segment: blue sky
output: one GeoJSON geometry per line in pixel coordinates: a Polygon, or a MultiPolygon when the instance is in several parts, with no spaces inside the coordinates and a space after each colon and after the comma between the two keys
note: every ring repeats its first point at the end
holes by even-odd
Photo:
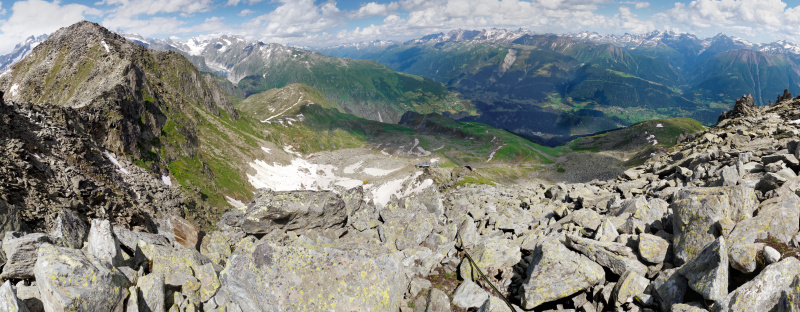
{"type": "Polygon", "coordinates": [[[655,30],[668,30],[693,33],[701,37],[709,37],[719,33],[738,36],[754,42],[770,42],[778,40],[800,41],[800,0],[696,0],[692,1],[618,0],[417,0],[337,1],[302,0],[125,0],[53,1],[40,0],[0,1],[0,53],[5,53],[28,36],[49,33],[83,19],[96,22],[114,31],[158,38],[169,37],[183,38],[230,34],[241,35],[251,40],[317,47],[350,42],[380,39],[404,40],[453,29],[523,28],[532,31],[557,33],[591,31],[607,34],[643,33],[655,30]]]}

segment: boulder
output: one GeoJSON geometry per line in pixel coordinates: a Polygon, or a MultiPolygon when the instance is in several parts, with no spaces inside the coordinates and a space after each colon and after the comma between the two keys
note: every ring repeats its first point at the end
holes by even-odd
{"type": "MultiPolygon", "coordinates": [[[[503,300],[497,297],[493,296],[489,296],[489,298],[482,304],[478,310],[478,312],[504,312],[509,311],[509,307],[507,303],[503,300]]],[[[516,310],[515,308],[512,312],[516,310]]]]}
{"type": "Polygon", "coordinates": [[[673,222],[673,249],[677,264],[682,264],[698,255],[706,246],[715,240],[715,224],[721,219],[727,216],[732,209],[728,195],[719,195],[708,193],[704,193],[699,189],[681,191],[673,204],[674,215],[673,222]]]}
{"type": "Polygon", "coordinates": [[[6,280],[0,287],[0,311],[17,312],[28,312],[27,306],[18,298],[15,291],[12,286],[10,281],[6,280]]]}
{"type": "Polygon", "coordinates": [[[446,293],[441,290],[437,288],[432,288],[430,291],[430,295],[428,299],[427,310],[426,308],[425,312],[451,312],[450,300],[446,293]]]}
{"type": "Polygon", "coordinates": [[[653,282],[653,295],[658,305],[662,311],[670,311],[675,304],[683,302],[684,297],[689,283],[685,277],[678,273],[678,268],[661,271],[653,282]]]}
{"type": "Polygon", "coordinates": [[[128,295],[128,288],[131,284],[122,273],[105,261],[100,260],[92,256],[85,255],[79,250],[55,246],[50,244],[43,244],[39,249],[34,271],[35,276],[44,306],[50,311],[115,311],[122,308],[124,300],[128,295]]]}
{"type": "Polygon", "coordinates": [[[772,264],[778,262],[781,258],[781,253],[769,246],[765,246],[763,250],[762,254],[767,265],[772,264]]]}
{"type": "Polygon", "coordinates": [[[661,220],[668,211],[668,205],[665,201],[655,198],[648,201],[645,197],[640,195],[634,198],[623,201],[620,208],[610,211],[615,227],[625,234],[636,234],[640,232],[649,231],[653,227],[662,228],[661,220]]]}
{"type": "Polygon", "coordinates": [[[698,254],[678,269],[678,273],[682,275],[688,280],[688,286],[708,300],[720,303],[724,302],[728,287],[728,260],[727,245],[724,238],[721,237],[716,240],[707,246],[698,254]]]}
{"type": "Polygon", "coordinates": [[[198,228],[185,219],[181,217],[173,214],[169,220],[175,242],[186,248],[198,248],[198,241],[200,232],[198,228]]]}
{"type": "Polygon", "coordinates": [[[456,240],[456,246],[463,249],[471,249],[474,245],[477,240],[478,236],[477,228],[474,219],[468,215],[464,214],[457,218],[456,222],[458,225],[456,240]]]}
{"type": "Polygon", "coordinates": [[[170,242],[166,237],[162,235],[136,231],[132,231],[123,227],[112,227],[112,230],[121,247],[123,247],[132,252],[135,251],[140,240],[150,244],[164,246],[170,246],[170,242]]]}
{"type": "Polygon", "coordinates": [[[792,193],[764,200],[759,206],[758,213],[755,217],[738,222],[736,226],[731,232],[728,237],[731,244],[754,243],[757,238],[766,239],[768,235],[782,242],[787,243],[800,231],[800,197],[792,193]]]}
{"type": "Polygon", "coordinates": [[[669,247],[669,242],[666,240],[658,236],[650,234],[643,233],[639,235],[638,244],[638,250],[642,259],[650,263],[657,264],[663,262],[669,247]]]}
{"type": "Polygon", "coordinates": [[[11,231],[22,231],[25,227],[22,221],[19,210],[15,205],[8,204],[5,200],[0,199],[0,237],[5,237],[5,233],[11,231]]]}
{"type": "Polygon", "coordinates": [[[277,192],[267,189],[260,189],[256,194],[253,200],[246,206],[232,209],[223,215],[220,222],[231,227],[238,228],[249,234],[265,234],[270,232],[274,229],[293,230],[340,228],[346,223],[347,215],[345,203],[338,194],[331,191],[295,191],[277,192]]]}
{"type": "Polygon", "coordinates": [[[58,216],[54,222],[53,228],[50,232],[51,237],[60,243],[62,246],[77,249],[81,249],[87,237],[89,230],[89,228],[86,223],[82,220],[71,210],[66,208],[62,208],[58,216]]]}
{"type": "MultiPolygon", "coordinates": [[[[478,267],[482,272],[488,276],[502,276],[501,280],[510,279],[513,275],[513,271],[511,268],[521,260],[521,251],[519,246],[514,245],[511,241],[501,237],[482,239],[473,249],[468,251],[478,267]]],[[[459,273],[462,278],[476,281],[481,277],[474,269],[470,262],[465,259],[461,264],[459,268],[459,273]]]]}
{"type": "Polygon", "coordinates": [[[570,250],[557,239],[551,237],[541,241],[534,250],[531,261],[528,266],[523,285],[520,289],[520,294],[522,307],[526,309],[532,309],[546,302],[564,298],[605,281],[605,274],[602,267],[585,256],[570,250]]]}
{"type": "Polygon", "coordinates": [[[612,293],[614,300],[613,306],[616,308],[620,307],[628,302],[633,302],[635,297],[641,297],[650,282],[647,278],[633,271],[628,271],[622,275],[614,287],[612,293]]]}
{"type": "Polygon", "coordinates": [[[673,305],[671,311],[674,312],[708,312],[708,310],[704,309],[701,303],[689,303],[685,304],[682,303],[673,305]]]}
{"type": "Polygon", "coordinates": [[[203,241],[200,247],[200,253],[210,259],[215,264],[224,267],[227,260],[232,255],[232,249],[227,237],[221,231],[214,231],[204,236],[203,241]]]}
{"type": "Polygon", "coordinates": [[[601,223],[596,230],[594,235],[594,239],[601,242],[614,242],[619,235],[618,231],[614,225],[610,220],[611,219],[605,218],[601,223]]]}
{"type": "Polygon", "coordinates": [[[647,267],[639,261],[633,251],[628,247],[620,243],[606,243],[571,235],[568,235],[566,240],[567,246],[579,252],[602,266],[607,268],[613,273],[621,276],[628,271],[635,271],[641,276],[647,275],[647,267]]]}
{"type": "Polygon", "coordinates": [[[34,277],[34,267],[37,260],[39,247],[44,244],[53,243],[48,235],[42,233],[26,234],[18,232],[6,232],[2,247],[6,255],[7,259],[0,278],[5,279],[28,279],[34,277]]]}
{"type": "Polygon", "coordinates": [[[138,296],[139,302],[138,306],[141,308],[146,307],[151,311],[165,311],[165,278],[164,274],[158,273],[152,273],[139,278],[137,286],[141,294],[138,296]]]}
{"type": "Polygon", "coordinates": [[[366,242],[352,247],[328,243],[321,245],[307,237],[287,237],[280,239],[281,243],[272,242],[269,235],[258,241],[244,241],[239,243],[220,276],[222,288],[244,311],[257,311],[264,307],[287,311],[310,310],[344,310],[398,311],[401,306],[408,282],[398,253],[391,253],[378,243],[366,242]]]}
{"type": "Polygon", "coordinates": [[[187,277],[194,277],[195,273],[200,271],[202,266],[211,262],[209,259],[203,256],[196,250],[187,248],[166,246],[149,244],[143,241],[139,241],[138,249],[150,263],[150,271],[153,273],[159,273],[164,274],[166,284],[172,286],[179,287],[184,286],[187,281],[187,277]]]}
{"type": "Polygon", "coordinates": [[[729,255],[729,260],[731,267],[743,273],[751,273],[755,271],[758,265],[758,261],[759,255],[761,255],[765,246],[763,243],[738,243],[732,245],[729,249],[728,253],[729,255]]]}
{"type": "Polygon", "coordinates": [[[452,302],[456,306],[463,309],[476,308],[481,307],[483,304],[490,296],[488,292],[470,280],[465,280],[455,289],[452,302]]]}
{"type": "Polygon", "coordinates": [[[95,220],[91,220],[91,226],[88,237],[87,246],[87,253],[114,266],[121,266],[124,262],[119,243],[113,233],[110,221],[94,219],[95,220]]]}
{"type": "Polygon", "coordinates": [[[780,300],[778,306],[776,307],[778,312],[795,312],[800,311],[800,276],[795,276],[790,286],[782,291],[780,300]]]}
{"type": "Polygon", "coordinates": [[[788,257],[775,264],[769,265],[762,270],[757,276],[748,282],[740,286],[734,291],[729,294],[726,299],[727,306],[730,311],[749,311],[756,312],[777,310],[781,295],[783,291],[791,286],[795,278],[800,272],[800,260],[792,257],[788,257]]]}
{"type": "Polygon", "coordinates": [[[424,211],[418,211],[411,216],[404,222],[396,222],[396,219],[386,223],[387,227],[397,227],[394,229],[389,229],[393,232],[400,233],[395,241],[395,245],[398,250],[403,250],[418,246],[430,235],[436,223],[436,221],[433,215],[424,211]]]}

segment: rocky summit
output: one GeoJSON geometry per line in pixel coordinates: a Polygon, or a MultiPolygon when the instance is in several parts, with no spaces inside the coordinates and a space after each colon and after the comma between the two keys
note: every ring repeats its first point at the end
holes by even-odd
{"type": "MultiPolygon", "coordinates": [[[[180,199],[162,184],[137,185],[114,173],[115,166],[70,120],[81,117],[73,109],[7,102],[0,106],[3,119],[3,196],[2,285],[0,292],[4,311],[502,311],[514,310],[559,311],[794,311],[800,303],[796,288],[800,283],[800,160],[800,97],[785,96],[770,107],[747,106],[747,96],[714,127],[650,158],[614,180],[521,187],[477,185],[431,185],[418,193],[377,205],[368,199],[362,186],[344,192],[259,190],[250,203],[227,211],[212,232],[201,231],[179,217],[180,199]],[[73,201],[71,209],[49,210],[51,201],[73,201]],[[79,164],[59,147],[80,153],[89,163],[79,164]]],[[[430,167],[422,177],[451,170],[430,167]]]]}
{"type": "MultiPolygon", "coordinates": [[[[213,225],[201,228],[186,218],[198,209],[198,186],[171,184],[188,170],[148,164],[134,151],[158,135],[176,148],[154,149],[167,165],[170,152],[189,155],[215,147],[183,136],[214,120],[211,116],[237,115],[227,101],[217,101],[212,81],[181,65],[175,77],[168,64],[186,64],[178,53],[155,53],[133,45],[87,21],[57,32],[33,51],[30,58],[13,66],[8,77],[0,76],[0,86],[12,94],[0,94],[0,274],[0,311],[587,311],[797,311],[800,303],[800,99],[786,92],[768,107],[755,106],[751,96],[745,96],[713,126],[697,134],[683,135],[676,145],[652,150],[649,158],[615,178],[584,183],[539,183],[533,175],[525,186],[459,182],[472,168],[420,165],[410,178],[386,182],[391,190],[374,197],[375,186],[359,180],[345,188],[287,190],[257,189],[247,204],[240,203],[218,215],[194,215],[213,225]],[[80,40],[101,65],[83,64],[91,59],[68,39],[80,40]],[[170,122],[184,128],[170,137],[161,133],[170,122]],[[100,126],[121,130],[115,140],[103,135],[100,126]],[[114,73],[102,77],[94,67],[114,73]],[[151,98],[139,91],[152,88],[151,98]],[[195,112],[181,115],[180,108],[195,112]]],[[[403,122],[434,134],[439,126],[426,116],[409,113],[403,122]]]]}

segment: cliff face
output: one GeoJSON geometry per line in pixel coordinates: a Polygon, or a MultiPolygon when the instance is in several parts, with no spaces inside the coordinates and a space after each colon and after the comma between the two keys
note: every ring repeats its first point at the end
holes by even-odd
{"type": "Polygon", "coordinates": [[[106,148],[114,152],[131,155],[136,159],[142,159],[153,164],[150,169],[162,172],[171,158],[196,154],[198,142],[194,129],[199,120],[196,109],[203,109],[215,115],[226,113],[234,119],[239,117],[228,99],[210,76],[204,76],[184,57],[174,52],[149,50],[90,22],[82,22],[59,30],[32,51],[30,55],[0,76],[0,90],[6,91],[6,99],[23,102],[50,103],[87,112],[89,132],[106,148]],[[171,121],[183,139],[171,144],[161,144],[165,133],[164,129],[171,121]]]}

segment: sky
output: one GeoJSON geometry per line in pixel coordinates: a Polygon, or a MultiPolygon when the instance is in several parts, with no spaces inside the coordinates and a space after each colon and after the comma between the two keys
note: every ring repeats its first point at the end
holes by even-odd
{"type": "Polygon", "coordinates": [[[135,33],[145,37],[186,39],[192,37],[206,37],[224,34],[243,36],[248,39],[299,46],[322,47],[351,42],[375,40],[406,40],[458,28],[479,30],[492,28],[523,29],[539,33],[560,33],[591,31],[603,34],[638,34],[659,30],[693,33],[702,38],[722,33],[759,43],[785,40],[800,43],[800,0],[702,0],[688,1],[639,0],[631,1],[607,0],[396,0],[361,1],[277,0],[118,0],[52,1],[40,0],[0,1],[0,54],[8,53],[15,45],[31,35],[49,34],[60,28],[82,20],[94,21],[118,33],[135,33]]]}

